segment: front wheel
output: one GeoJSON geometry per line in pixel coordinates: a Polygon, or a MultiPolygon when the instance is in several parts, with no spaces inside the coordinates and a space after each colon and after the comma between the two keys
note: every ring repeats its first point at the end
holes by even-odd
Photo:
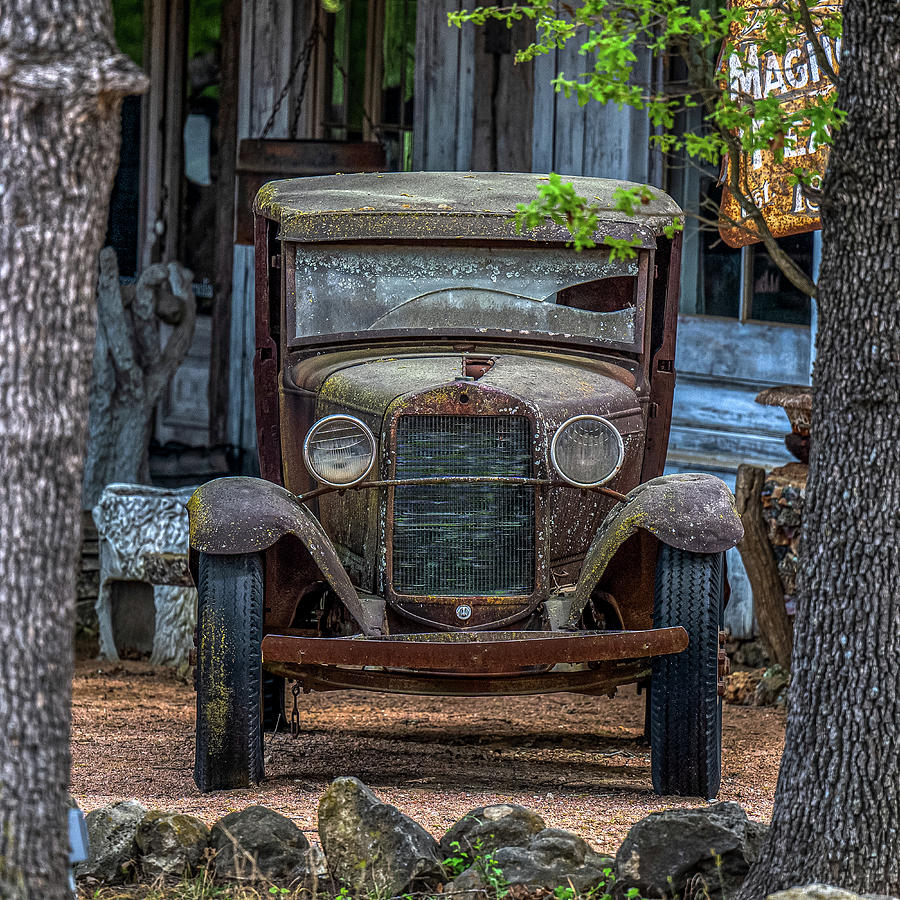
{"type": "Polygon", "coordinates": [[[722,700],[718,692],[718,669],[719,633],[723,614],[724,570],[723,553],[699,554],[661,545],[657,566],[654,605],[654,626],[658,628],[680,626],[686,629],[689,639],[688,648],[680,653],[653,658],[650,709],[651,760],[653,787],[656,793],[714,798],[719,790],[721,773],[722,700]]]}
{"type": "Polygon", "coordinates": [[[198,599],[197,710],[194,779],[201,792],[244,787],[260,782],[264,776],[261,712],[262,669],[261,650],[263,595],[263,569],[261,557],[255,554],[220,556],[201,553],[199,558],[198,599]]]}

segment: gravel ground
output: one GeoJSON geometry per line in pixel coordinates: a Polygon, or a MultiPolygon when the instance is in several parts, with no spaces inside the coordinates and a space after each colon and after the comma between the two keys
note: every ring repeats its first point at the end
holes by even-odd
{"type": "MultiPolygon", "coordinates": [[[[194,693],[170,672],[136,662],[117,664],[84,661],[77,663],[73,698],[72,793],[86,810],[131,797],[150,807],[193,813],[210,823],[225,813],[258,802],[293,818],[311,837],[315,837],[317,802],[330,780],[341,775],[356,775],[380,796],[420,822],[437,837],[471,808],[498,802],[516,802],[539,811],[549,826],[576,831],[600,850],[614,852],[632,824],[650,812],[668,807],[697,805],[700,801],[654,795],[651,791],[649,750],[642,740],[644,698],[628,687],[612,699],[563,694],[538,697],[473,699],[410,697],[360,692],[334,692],[300,696],[302,736],[274,735],[266,738],[267,780],[258,789],[201,795],[192,781],[194,693]]],[[[754,819],[769,820],[784,735],[784,712],[726,705],[724,717],[723,785],[718,799],[739,801],[754,819]]]]}

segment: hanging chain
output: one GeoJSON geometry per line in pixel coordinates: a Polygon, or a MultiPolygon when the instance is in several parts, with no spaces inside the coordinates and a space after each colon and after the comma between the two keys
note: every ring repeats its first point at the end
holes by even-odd
{"type": "Polygon", "coordinates": [[[291,715],[290,728],[292,737],[298,737],[300,732],[300,720],[298,704],[298,697],[301,691],[300,683],[295,681],[290,689],[293,696],[293,705],[291,715]]]}
{"type": "Polygon", "coordinates": [[[315,45],[320,35],[319,14],[319,6],[316,2],[314,21],[309,35],[298,53],[288,77],[274,105],[270,115],[263,128],[259,139],[265,139],[273,127],[276,117],[294,82],[302,65],[303,69],[300,86],[290,127],[290,134],[294,134],[296,129],[308,81],[315,45]]]}
{"type": "Polygon", "coordinates": [[[303,102],[307,86],[315,45],[321,33],[319,21],[320,10],[317,2],[315,9],[315,14],[312,32],[307,40],[305,49],[306,59],[298,93],[295,102],[295,107],[290,127],[290,135],[296,135],[303,102]]]}

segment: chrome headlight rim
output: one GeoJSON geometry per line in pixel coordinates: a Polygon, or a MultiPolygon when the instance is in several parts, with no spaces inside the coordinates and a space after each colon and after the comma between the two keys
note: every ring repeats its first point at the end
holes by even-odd
{"type": "Polygon", "coordinates": [[[332,487],[341,488],[350,487],[363,481],[370,473],[375,463],[377,446],[377,442],[371,429],[361,420],[351,415],[337,413],[328,415],[315,421],[305,437],[303,445],[303,460],[308,471],[319,483],[332,487]],[[327,424],[336,421],[340,421],[350,423],[359,428],[367,440],[369,447],[369,462],[364,472],[353,480],[345,482],[338,482],[324,478],[317,472],[311,461],[310,454],[310,444],[319,430],[327,424]]]}
{"type": "Polygon", "coordinates": [[[559,425],[555,432],[551,442],[550,451],[551,462],[557,474],[568,484],[574,487],[587,489],[599,487],[607,483],[616,476],[624,463],[625,451],[624,442],[622,436],[612,422],[601,416],[593,414],[581,414],[571,417],[559,425]],[[588,420],[600,423],[609,429],[616,439],[618,447],[618,456],[614,467],[604,478],[590,483],[580,482],[567,475],[563,470],[557,458],[557,447],[558,441],[566,429],[574,423],[583,420],[588,420]]]}

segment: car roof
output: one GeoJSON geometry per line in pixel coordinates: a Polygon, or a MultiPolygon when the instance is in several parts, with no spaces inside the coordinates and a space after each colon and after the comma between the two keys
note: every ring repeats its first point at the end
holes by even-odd
{"type": "MultiPolygon", "coordinates": [[[[254,205],[255,212],[279,223],[281,240],[310,242],[381,240],[408,240],[484,239],[535,242],[568,242],[572,238],[567,228],[546,218],[544,224],[519,234],[512,220],[518,205],[537,198],[539,187],[548,183],[547,175],[527,173],[407,172],[343,174],[271,181],[260,189],[254,205]]],[[[617,188],[638,187],[636,183],[611,179],[563,176],[563,181],[573,181],[576,193],[598,208],[598,224],[595,240],[607,235],[619,239],[636,238],[640,246],[651,247],[674,219],[684,220],[682,210],[664,191],[651,187],[652,198],[633,215],[615,209],[614,193],[617,188]]]]}

